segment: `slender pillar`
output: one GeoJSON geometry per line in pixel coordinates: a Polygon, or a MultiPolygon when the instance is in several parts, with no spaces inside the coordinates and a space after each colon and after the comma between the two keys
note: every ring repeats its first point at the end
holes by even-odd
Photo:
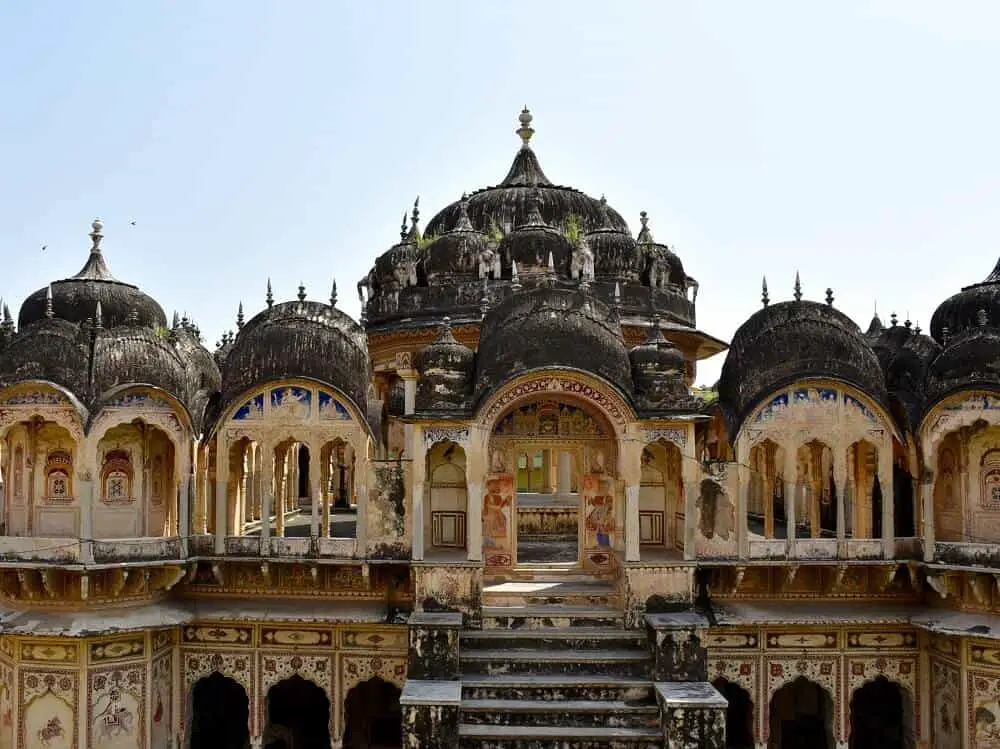
{"type": "Polygon", "coordinates": [[[225,548],[225,540],[227,529],[228,492],[228,455],[220,433],[216,443],[216,485],[215,508],[215,539],[214,550],[216,554],[224,554],[225,548]]]}
{"type": "Polygon", "coordinates": [[[321,492],[320,459],[319,450],[309,449],[309,477],[311,496],[311,518],[310,533],[312,538],[317,538],[319,535],[320,513],[322,501],[321,492]]]}
{"type": "Polygon", "coordinates": [[[935,554],[935,544],[936,534],[933,501],[933,486],[934,472],[932,468],[933,463],[930,455],[925,455],[921,469],[919,487],[922,511],[921,524],[921,533],[923,540],[923,559],[928,562],[933,561],[935,554]]]}
{"type": "Polygon", "coordinates": [[[560,494],[572,492],[573,464],[573,455],[570,451],[560,450],[558,454],[557,490],[560,494]]]}
{"type": "Polygon", "coordinates": [[[880,485],[882,493],[882,533],[884,544],[884,558],[891,559],[895,557],[894,497],[893,474],[893,462],[891,444],[888,448],[883,447],[878,453],[879,463],[878,468],[880,485]]]}
{"type": "Polygon", "coordinates": [[[640,562],[640,522],[639,503],[640,485],[635,484],[625,486],[625,497],[626,501],[625,514],[625,562],[640,562]]]}
{"type": "Polygon", "coordinates": [[[847,447],[837,446],[833,453],[834,488],[836,495],[836,536],[838,543],[838,556],[846,557],[846,504],[845,489],[847,482],[847,447]]]}
{"type": "Polygon", "coordinates": [[[466,524],[467,534],[467,560],[476,562],[482,561],[483,531],[483,524],[482,520],[484,487],[481,480],[477,481],[472,479],[467,470],[467,520],[466,524]]]}
{"type": "Polygon", "coordinates": [[[787,554],[789,558],[795,555],[796,519],[798,497],[797,472],[797,452],[789,448],[785,450],[784,471],[783,475],[785,486],[785,505],[787,532],[787,554]]]}
{"type": "Polygon", "coordinates": [[[77,485],[77,493],[81,510],[80,521],[81,552],[81,563],[86,564],[93,563],[93,527],[94,483],[93,478],[85,480],[80,480],[77,485]]]}
{"type": "Polygon", "coordinates": [[[178,524],[177,533],[180,541],[181,557],[185,558],[188,554],[188,545],[190,533],[190,510],[195,479],[193,474],[186,474],[180,484],[178,494],[178,524]]]}
{"type": "Polygon", "coordinates": [[[207,448],[203,452],[199,450],[203,455],[203,461],[200,466],[200,474],[199,478],[200,486],[195,522],[196,528],[196,532],[200,535],[206,535],[208,531],[208,513],[209,479],[208,452],[207,448]]]}
{"type": "Polygon", "coordinates": [[[552,471],[552,450],[547,448],[542,450],[542,481],[541,492],[547,494],[553,492],[552,471]]]}
{"type": "Polygon", "coordinates": [[[737,498],[736,519],[737,557],[746,559],[749,555],[749,546],[748,511],[749,497],[753,475],[751,470],[743,467],[744,461],[739,461],[738,475],[739,477],[737,498]]]}
{"type": "Polygon", "coordinates": [[[275,509],[275,536],[280,537],[284,537],[284,515],[286,510],[289,487],[291,477],[289,465],[291,448],[287,446],[282,453],[282,458],[280,464],[280,475],[276,483],[276,491],[277,499],[275,509]]]}
{"type": "Polygon", "coordinates": [[[425,542],[424,533],[424,484],[422,481],[413,483],[413,495],[412,558],[415,561],[420,561],[424,559],[425,542]]]}
{"type": "Polygon", "coordinates": [[[261,463],[262,467],[261,484],[262,489],[261,494],[261,556],[270,556],[271,519],[274,494],[274,449],[269,446],[262,452],[261,463]]]}

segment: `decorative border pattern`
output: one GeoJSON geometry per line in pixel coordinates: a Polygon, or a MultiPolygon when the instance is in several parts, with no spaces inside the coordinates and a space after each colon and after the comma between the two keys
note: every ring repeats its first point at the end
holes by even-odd
{"type": "Polygon", "coordinates": [[[555,392],[570,395],[597,406],[621,431],[634,416],[630,408],[623,398],[607,389],[566,373],[554,374],[530,374],[506,384],[499,392],[492,395],[480,410],[477,418],[480,423],[492,424],[499,413],[512,403],[530,395],[555,392]]]}

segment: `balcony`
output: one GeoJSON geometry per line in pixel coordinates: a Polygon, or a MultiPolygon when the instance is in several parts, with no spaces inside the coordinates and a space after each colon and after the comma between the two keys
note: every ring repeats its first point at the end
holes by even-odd
{"type": "Polygon", "coordinates": [[[1000,545],[994,544],[953,542],[936,542],[934,550],[934,562],[940,564],[964,567],[979,567],[991,569],[1000,569],[1000,545]]]}

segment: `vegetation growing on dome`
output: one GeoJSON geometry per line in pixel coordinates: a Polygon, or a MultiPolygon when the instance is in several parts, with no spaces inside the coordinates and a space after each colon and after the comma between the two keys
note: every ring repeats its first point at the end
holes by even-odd
{"type": "Polygon", "coordinates": [[[563,231],[563,234],[573,246],[578,246],[582,232],[581,220],[578,215],[572,213],[568,215],[563,231]]]}
{"type": "Polygon", "coordinates": [[[490,220],[489,226],[485,234],[488,240],[497,243],[501,242],[504,235],[502,230],[492,217],[490,220]]]}
{"type": "Polygon", "coordinates": [[[432,244],[440,237],[436,234],[424,234],[417,237],[417,245],[419,249],[424,249],[432,244]]]}

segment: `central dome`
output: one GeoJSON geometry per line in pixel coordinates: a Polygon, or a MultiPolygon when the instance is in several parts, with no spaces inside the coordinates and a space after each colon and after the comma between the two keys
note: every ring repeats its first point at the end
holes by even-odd
{"type": "MultiPolygon", "coordinates": [[[[555,185],[545,175],[535,154],[529,143],[534,132],[531,113],[525,108],[519,116],[520,126],[516,132],[521,138],[522,144],[504,180],[498,185],[476,191],[467,197],[467,215],[474,229],[486,234],[507,233],[528,222],[536,197],[542,219],[549,225],[565,230],[577,221],[582,231],[587,232],[607,227],[629,235],[629,228],[622,216],[609,207],[606,220],[601,201],[571,187],[555,185]]],[[[462,200],[447,206],[431,219],[426,228],[426,234],[439,236],[455,226],[460,217],[462,200]]]]}

